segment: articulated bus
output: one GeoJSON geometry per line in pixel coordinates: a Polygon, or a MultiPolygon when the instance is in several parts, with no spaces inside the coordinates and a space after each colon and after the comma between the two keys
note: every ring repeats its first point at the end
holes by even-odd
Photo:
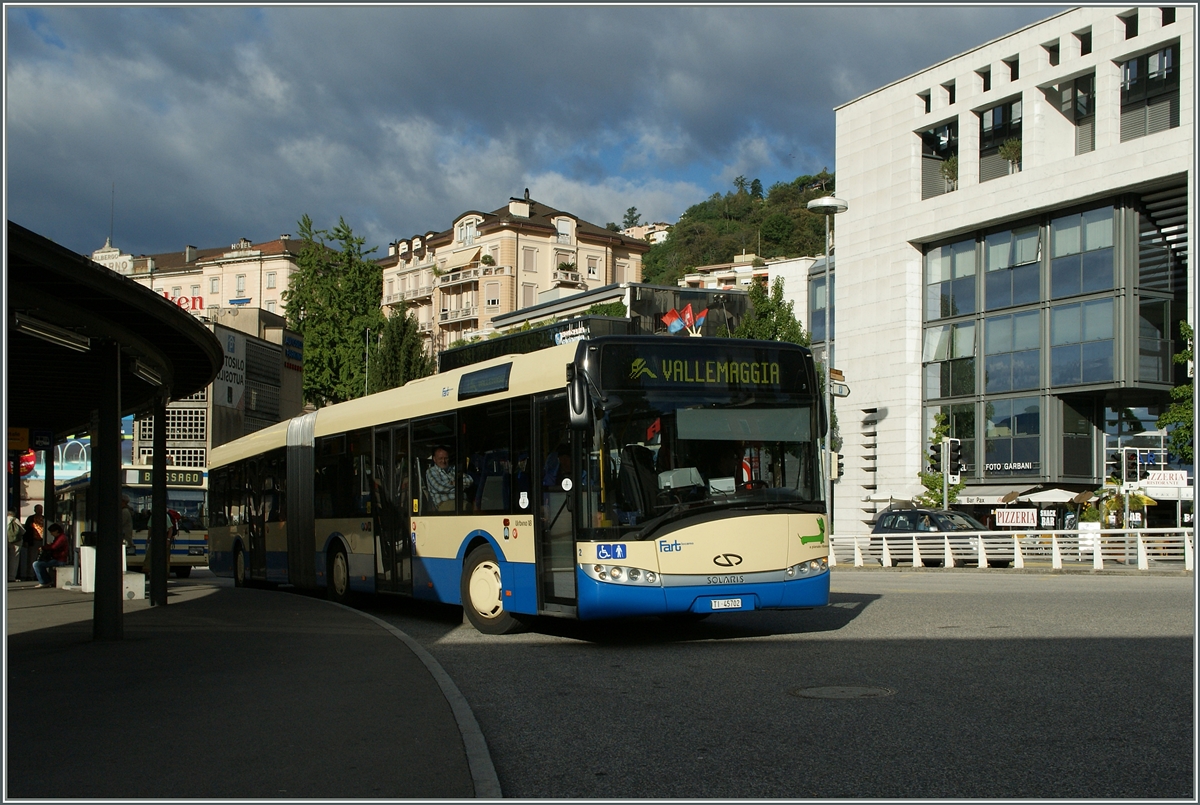
{"type": "MultiPolygon", "coordinates": [[[[167,508],[179,514],[178,531],[171,544],[170,569],[178,578],[188,578],[193,567],[203,567],[208,564],[207,495],[207,470],[203,468],[180,468],[168,467],[167,472],[167,508]]],[[[133,522],[133,547],[126,547],[126,567],[136,572],[142,572],[148,539],[152,502],[152,467],[127,465],[122,467],[121,494],[129,498],[133,522]]],[[[95,528],[96,504],[91,493],[90,475],[86,473],[56,486],[58,510],[64,517],[70,533],[77,538],[85,531],[95,528]]]]}
{"type": "Polygon", "coordinates": [[[213,449],[210,460],[210,570],[241,585],[256,580],[324,590],[339,602],[352,592],[391,593],[462,606],[469,621],[482,633],[501,634],[519,629],[529,615],[591,619],[644,615],[697,618],[716,612],[817,607],[829,603],[828,551],[818,441],[827,424],[810,351],[794,345],[733,339],[606,336],[488,360],[299,416],[213,449]]]}

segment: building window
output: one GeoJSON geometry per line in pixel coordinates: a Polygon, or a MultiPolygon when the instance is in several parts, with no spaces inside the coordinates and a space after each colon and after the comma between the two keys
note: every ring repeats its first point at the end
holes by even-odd
{"type": "Polygon", "coordinates": [[[975,358],[976,352],[975,327],[973,322],[931,327],[926,329],[923,356],[925,367],[925,394],[928,399],[974,394],[975,389],[975,358]]]}
{"type": "Polygon", "coordinates": [[[522,307],[527,308],[532,306],[535,304],[536,294],[536,285],[527,283],[522,285],[522,307]]]}
{"type": "Polygon", "coordinates": [[[272,313],[276,313],[276,302],[273,300],[269,300],[267,303],[267,311],[272,313]]]}
{"type": "Polygon", "coordinates": [[[566,244],[570,243],[570,219],[560,218],[556,220],[557,239],[558,243],[566,244]]]}
{"type": "Polygon", "coordinates": [[[220,294],[220,279],[217,277],[212,277],[210,280],[210,294],[220,294]]]}
{"type": "MultiPolygon", "coordinates": [[[[813,343],[826,341],[825,322],[825,308],[828,297],[825,288],[825,276],[821,274],[810,278],[808,295],[810,302],[809,307],[810,339],[813,343]]],[[[829,307],[829,328],[836,336],[835,317],[835,308],[829,307]]],[[[835,275],[831,272],[829,276],[829,283],[836,295],[836,286],[835,275]]]]}
{"type": "Polygon", "coordinates": [[[1038,388],[1040,384],[1040,311],[1033,311],[987,318],[985,322],[985,344],[984,387],[985,393],[998,393],[1038,388]]]}
{"type": "Polygon", "coordinates": [[[994,477],[1037,474],[1040,470],[1040,402],[1036,396],[1012,399],[986,400],[985,451],[984,475],[994,477]]]}
{"type": "Polygon", "coordinates": [[[980,182],[987,181],[1013,173],[1019,164],[1019,159],[1015,165],[1006,155],[1001,155],[1001,147],[1013,139],[1019,144],[1022,137],[1022,103],[1019,98],[985,110],[980,113],[980,141],[979,145],[980,163],[980,182]]]}
{"type": "Polygon", "coordinates": [[[1173,7],[1164,7],[1160,9],[1161,13],[1161,25],[1165,27],[1166,26],[1172,24],[1176,21],[1176,9],[1173,7]]]}
{"type": "Polygon", "coordinates": [[[1058,40],[1052,41],[1054,42],[1044,44],[1043,47],[1047,54],[1048,62],[1049,66],[1058,66],[1060,62],[1060,48],[1058,40]]]}
{"type": "Polygon", "coordinates": [[[198,297],[200,294],[200,285],[192,285],[190,291],[191,289],[191,297],[198,297]]]}
{"type": "Polygon", "coordinates": [[[975,244],[973,239],[935,248],[926,253],[926,321],[972,313],[976,310],[975,297],[975,244]]]}
{"type": "Polygon", "coordinates": [[[587,272],[589,277],[598,277],[598,258],[594,257],[587,257],[587,272]]]}
{"type": "Polygon", "coordinates": [[[536,261],[536,249],[527,247],[522,249],[522,266],[524,271],[529,272],[536,272],[537,268],[536,261]]]}
{"type": "Polygon", "coordinates": [[[267,284],[267,288],[272,289],[276,288],[276,272],[268,272],[266,276],[267,284]]]}
{"type": "Polygon", "coordinates": [[[182,295],[182,289],[179,285],[172,288],[171,295],[173,299],[179,299],[182,295]]]}
{"type": "Polygon", "coordinates": [[[976,71],[981,81],[981,91],[986,93],[991,90],[991,70],[990,67],[976,71]]]}
{"type": "Polygon", "coordinates": [[[922,144],[922,199],[933,197],[955,189],[957,182],[958,142],[958,124],[957,119],[919,133],[922,144]]]}
{"type": "Polygon", "coordinates": [[[1076,32],[1075,36],[1078,42],[1081,56],[1088,55],[1092,52],[1092,31],[1089,29],[1084,31],[1076,32]]]}
{"type": "Polygon", "coordinates": [[[986,237],[984,249],[985,277],[985,310],[991,310],[1036,302],[1040,297],[1040,227],[1035,225],[994,233],[986,237]]]}
{"type": "Polygon", "coordinates": [[[394,279],[387,279],[387,288],[385,301],[389,300],[393,297],[394,293],[394,279]]]}
{"type": "Polygon", "coordinates": [[[1168,316],[1169,304],[1167,300],[1142,298],[1139,305],[1139,334],[1138,377],[1140,381],[1164,383],[1171,383],[1171,356],[1172,344],[1168,330],[1170,320],[1168,316]]]}
{"type": "Polygon", "coordinates": [[[952,81],[942,85],[948,105],[954,105],[956,101],[956,85],[954,81],[952,81]]]}
{"type": "Polygon", "coordinates": [[[245,292],[246,275],[237,275],[236,280],[236,292],[240,298],[245,292]]]}
{"type": "Polygon", "coordinates": [[[1179,43],[1129,60],[1121,64],[1121,104],[1120,141],[1125,141],[1174,128],[1179,126],[1179,43]]]}
{"type": "Polygon", "coordinates": [[[965,466],[964,475],[972,475],[976,474],[976,434],[975,430],[976,414],[974,403],[933,406],[925,408],[926,421],[924,433],[927,439],[934,429],[936,414],[941,413],[948,418],[947,424],[949,428],[948,437],[961,440],[961,459],[965,466]]]}
{"type": "Polygon", "coordinates": [[[1008,65],[1010,76],[1010,82],[1015,82],[1019,79],[1020,73],[1018,56],[1014,56],[1009,59],[1005,59],[1004,64],[1008,65]]]}
{"type": "Polygon", "coordinates": [[[1113,300],[1109,298],[1079,303],[1051,307],[1051,378],[1053,386],[1069,386],[1078,384],[1110,381],[1114,378],[1113,300]]]}
{"type": "Polygon", "coordinates": [[[931,111],[931,93],[927,90],[917,95],[925,114],[929,114],[931,111]]]}
{"type": "Polygon", "coordinates": [[[498,307],[500,303],[500,284],[497,282],[489,282],[485,284],[485,305],[490,308],[498,307]]]}
{"type": "Polygon", "coordinates": [[[1060,108],[1064,116],[1075,124],[1076,155],[1093,151],[1095,146],[1094,134],[1095,120],[1094,74],[1086,74],[1059,85],[1060,101],[1060,108]]]}
{"type": "Polygon", "coordinates": [[[1114,280],[1113,259],[1113,208],[1106,207],[1053,219],[1051,223],[1051,298],[1055,299],[1112,289],[1114,280]]]}
{"type": "Polygon", "coordinates": [[[633,280],[628,275],[628,263],[619,260],[615,262],[615,271],[614,282],[619,283],[633,280]]]}
{"type": "Polygon", "coordinates": [[[1135,8],[1134,10],[1120,17],[1124,25],[1126,40],[1134,38],[1138,35],[1138,13],[1135,8]]]}

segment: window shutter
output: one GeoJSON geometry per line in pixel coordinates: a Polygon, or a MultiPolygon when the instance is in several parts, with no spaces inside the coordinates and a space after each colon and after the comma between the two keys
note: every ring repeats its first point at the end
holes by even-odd
{"type": "Polygon", "coordinates": [[[1095,147],[1094,140],[1094,118],[1085,121],[1081,121],[1076,127],[1075,138],[1075,153],[1077,155],[1094,151],[1095,147]]]}
{"type": "Polygon", "coordinates": [[[980,181],[983,182],[1004,176],[1009,175],[1009,165],[1007,161],[997,153],[981,157],[980,162],[980,181]]]}
{"type": "Polygon", "coordinates": [[[922,157],[922,174],[921,178],[922,200],[946,193],[947,188],[947,182],[941,171],[942,160],[930,157],[922,157]]]}
{"type": "Polygon", "coordinates": [[[1127,110],[1123,110],[1121,114],[1120,135],[1121,142],[1145,136],[1146,132],[1146,107],[1140,104],[1135,107],[1127,110]]]}

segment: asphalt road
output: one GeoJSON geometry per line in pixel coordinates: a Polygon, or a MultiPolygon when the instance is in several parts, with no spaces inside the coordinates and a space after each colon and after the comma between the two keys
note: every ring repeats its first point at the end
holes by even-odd
{"type": "Polygon", "coordinates": [[[691,625],[649,619],[599,624],[546,620],[521,636],[483,636],[461,622],[461,610],[386,599],[359,602],[362,606],[419,640],[445,668],[469,702],[486,737],[506,798],[760,798],[1193,797],[1194,577],[1094,576],[965,571],[933,572],[834,572],[832,607],[808,612],[721,614],[691,625]]]}

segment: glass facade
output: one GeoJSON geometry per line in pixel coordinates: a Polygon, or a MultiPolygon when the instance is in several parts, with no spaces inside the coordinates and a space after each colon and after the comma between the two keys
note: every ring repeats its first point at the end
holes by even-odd
{"type": "Polygon", "coordinates": [[[1151,192],[1141,198],[1058,211],[926,248],[923,265],[925,291],[923,349],[924,440],[928,440],[935,413],[945,413],[954,423],[952,436],[962,439],[969,481],[1014,477],[1092,479],[1101,471],[1105,426],[1100,412],[1127,394],[1144,400],[1147,392],[1167,395],[1166,387],[1180,381],[1170,356],[1178,349],[1178,320],[1182,317],[1186,266],[1186,202],[1183,186],[1151,192]]]}

